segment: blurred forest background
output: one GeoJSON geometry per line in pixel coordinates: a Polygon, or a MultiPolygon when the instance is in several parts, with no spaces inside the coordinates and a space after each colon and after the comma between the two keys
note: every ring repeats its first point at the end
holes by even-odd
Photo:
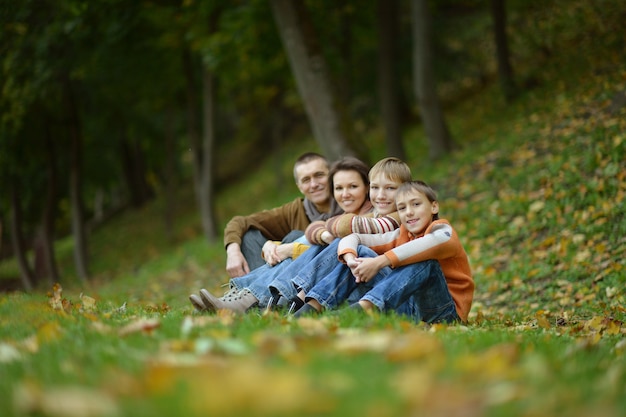
{"type": "Polygon", "coordinates": [[[498,84],[502,109],[543,83],[558,83],[562,80],[544,77],[543,67],[558,64],[565,47],[585,67],[602,50],[625,50],[626,3],[621,0],[553,0],[537,1],[515,0],[300,0],[129,1],[125,0],[0,0],[0,112],[0,259],[15,259],[24,290],[61,280],[54,249],[60,238],[72,236],[76,274],[82,281],[90,279],[89,233],[117,214],[141,207],[159,197],[163,202],[163,225],[170,236],[180,189],[193,190],[199,225],[208,243],[219,242],[222,226],[233,213],[216,214],[217,195],[267,162],[276,161],[276,178],[268,178],[267,189],[295,188],[287,174],[296,155],[293,145],[314,138],[312,149],[333,159],[352,153],[371,163],[389,154],[409,160],[439,159],[464,146],[463,135],[449,129],[445,110],[467,101],[485,89],[498,84]],[[428,140],[414,143],[406,132],[418,126],[428,140]]]}

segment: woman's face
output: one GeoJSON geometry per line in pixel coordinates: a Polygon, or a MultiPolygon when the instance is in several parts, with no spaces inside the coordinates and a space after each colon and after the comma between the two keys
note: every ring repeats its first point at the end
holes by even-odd
{"type": "Polygon", "coordinates": [[[342,209],[347,213],[358,213],[360,209],[363,205],[367,198],[368,187],[364,182],[360,174],[356,171],[350,170],[339,171],[334,174],[333,179],[334,186],[333,191],[334,198],[342,209]]]}

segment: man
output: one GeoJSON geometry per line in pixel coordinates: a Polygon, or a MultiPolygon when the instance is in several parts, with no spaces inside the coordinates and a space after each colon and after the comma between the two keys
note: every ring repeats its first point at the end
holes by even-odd
{"type": "Polygon", "coordinates": [[[331,195],[328,185],[329,163],[321,154],[310,152],[302,155],[297,159],[294,165],[294,177],[297,187],[305,197],[299,197],[292,201],[279,207],[251,214],[247,216],[234,216],[225,227],[224,236],[224,243],[227,254],[227,261],[226,268],[231,278],[242,276],[265,263],[261,252],[272,253],[266,244],[270,241],[278,241],[289,242],[300,236],[311,222],[317,220],[324,220],[341,213],[341,210],[331,195]]]}

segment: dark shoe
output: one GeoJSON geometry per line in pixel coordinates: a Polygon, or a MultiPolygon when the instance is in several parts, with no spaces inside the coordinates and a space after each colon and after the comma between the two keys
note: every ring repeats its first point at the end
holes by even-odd
{"type": "Polygon", "coordinates": [[[288,315],[292,315],[301,309],[305,304],[303,300],[298,297],[294,298],[289,305],[289,308],[287,312],[288,315]]]}
{"type": "Polygon", "coordinates": [[[291,301],[279,294],[275,295],[272,295],[267,305],[265,310],[266,312],[273,311],[279,311],[288,310],[292,303],[291,301]]]}
{"type": "Polygon", "coordinates": [[[250,308],[258,303],[258,299],[249,291],[245,289],[239,292],[231,298],[227,299],[219,299],[203,288],[200,292],[200,296],[208,311],[214,312],[221,309],[227,309],[239,313],[245,313],[250,308]]]}
{"type": "Polygon", "coordinates": [[[276,311],[277,309],[278,304],[279,300],[284,297],[278,296],[270,296],[270,298],[266,306],[265,311],[267,312],[272,311],[276,311]]]}
{"type": "Polygon", "coordinates": [[[292,315],[296,318],[307,316],[309,316],[316,315],[320,313],[316,308],[311,305],[307,303],[308,304],[305,304],[292,315]]]}

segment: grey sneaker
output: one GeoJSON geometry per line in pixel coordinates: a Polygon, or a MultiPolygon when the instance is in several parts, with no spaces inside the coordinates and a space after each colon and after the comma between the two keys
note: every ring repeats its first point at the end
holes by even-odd
{"type": "MultiPolygon", "coordinates": [[[[207,311],[208,309],[201,297],[195,294],[190,294],[189,299],[192,304],[197,311],[202,312],[207,311]]],[[[240,290],[235,287],[231,287],[223,296],[218,299],[225,301],[229,301],[233,299],[240,291],[240,290]]],[[[202,291],[207,291],[203,289],[202,291]]]]}
{"type": "Polygon", "coordinates": [[[200,289],[200,296],[204,305],[208,311],[214,312],[221,309],[227,309],[239,313],[245,313],[250,308],[258,303],[258,300],[249,290],[245,289],[239,292],[227,300],[223,300],[215,296],[205,289],[200,289]]]}
{"type": "Polygon", "coordinates": [[[223,296],[219,297],[220,300],[228,302],[228,301],[232,301],[242,290],[235,287],[231,287],[223,296]]]}
{"type": "Polygon", "coordinates": [[[195,294],[190,294],[189,299],[196,310],[200,312],[206,311],[207,309],[200,296],[199,296],[195,294]]]}

